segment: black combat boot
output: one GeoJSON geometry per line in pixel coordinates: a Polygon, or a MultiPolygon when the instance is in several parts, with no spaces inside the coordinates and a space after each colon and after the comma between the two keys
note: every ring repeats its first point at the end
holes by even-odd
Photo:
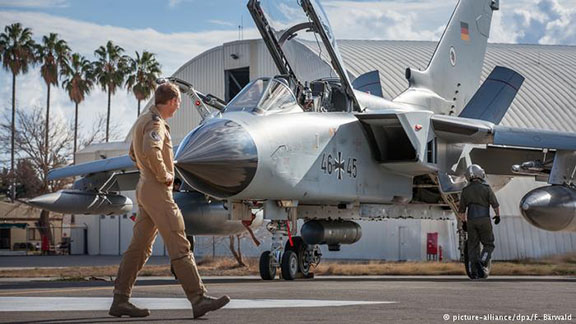
{"type": "Polygon", "coordinates": [[[150,311],[145,308],[139,308],[129,302],[129,297],[124,295],[114,294],[114,299],[109,311],[109,315],[117,317],[122,317],[120,316],[126,315],[130,317],[146,317],[150,315],[150,311]]]}
{"type": "Polygon", "coordinates": [[[224,296],[217,298],[205,295],[203,295],[191,301],[192,306],[193,310],[193,316],[195,319],[200,317],[211,311],[217,310],[223,307],[230,302],[230,297],[224,296]]]}

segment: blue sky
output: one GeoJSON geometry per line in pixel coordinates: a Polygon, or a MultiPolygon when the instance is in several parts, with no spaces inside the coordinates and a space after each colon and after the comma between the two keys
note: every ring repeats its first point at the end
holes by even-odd
{"type": "MultiPolygon", "coordinates": [[[[32,29],[36,40],[51,32],[56,32],[67,41],[72,49],[93,60],[93,51],[108,40],[112,40],[126,50],[126,54],[134,55],[134,51],[148,50],[156,53],[165,74],[171,74],[186,62],[204,51],[223,43],[238,40],[238,26],[242,18],[245,26],[244,38],[254,38],[258,36],[246,7],[246,0],[28,0],[0,0],[0,28],[17,21],[32,29]]],[[[321,0],[331,21],[337,38],[348,39],[438,40],[458,0],[321,0]]],[[[490,41],[494,43],[530,43],[576,45],[576,0],[501,0],[501,10],[495,14],[490,41]]],[[[45,86],[36,67],[30,73],[18,77],[17,99],[19,109],[30,109],[34,107],[45,107],[45,86]]],[[[123,137],[136,117],[136,101],[131,94],[120,90],[112,99],[113,111],[120,133],[123,137]]],[[[89,128],[97,117],[106,112],[106,95],[96,88],[81,106],[82,113],[80,121],[84,129],[89,128]]],[[[52,92],[52,109],[63,122],[73,116],[73,106],[64,91],[57,89],[52,92]]],[[[3,115],[11,109],[11,76],[6,71],[0,70],[0,110],[3,115]]]]}
{"type": "Polygon", "coordinates": [[[137,29],[151,28],[164,33],[168,33],[228,29],[238,27],[244,15],[245,23],[252,23],[243,1],[226,0],[214,1],[190,0],[146,0],[142,1],[132,0],[103,0],[99,1],[89,0],[50,0],[44,1],[36,0],[32,1],[26,0],[0,0],[0,8],[8,10],[19,10],[36,11],[102,25],[107,25],[137,29]]]}

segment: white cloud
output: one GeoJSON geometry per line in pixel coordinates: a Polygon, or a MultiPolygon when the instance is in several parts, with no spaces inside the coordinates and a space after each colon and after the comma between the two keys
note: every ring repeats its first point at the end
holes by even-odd
{"type": "MultiPolygon", "coordinates": [[[[335,0],[322,2],[330,18],[335,34],[338,38],[367,39],[412,40],[438,40],[442,33],[453,9],[458,1],[454,0],[440,2],[432,0],[410,1],[348,1],[335,0]]],[[[501,2],[500,10],[494,13],[490,42],[497,43],[529,43],[552,44],[569,44],[576,45],[576,0],[510,0],[501,2]]]]}
{"type": "Polygon", "coordinates": [[[524,24],[527,28],[522,41],[529,42],[536,40],[541,44],[569,44],[576,45],[576,8],[572,7],[570,8],[563,6],[556,0],[542,0],[538,2],[537,11],[530,14],[524,14],[525,21],[524,24]],[[539,40],[529,36],[530,34],[537,35],[539,40]]]}
{"type": "Polygon", "coordinates": [[[228,21],[227,21],[212,19],[213,20],[208,20],[208,22],[213,24],[225,26],[236,27],[237,25],[228,21]]]}
{"type": "Polygon", "coordinates": [[[0,7],[8,7],[31,8],[44,8],[65,7],[69,7],[69,0],[0,0],[0,7]]]}
{"type": "Polygon", "coordinates": [[[181,4],[181,3],[188,2],[192,2],[195,0],[168,0],[168,4],[169,8],[175,8],[181,4]]]}
{"type": "Polygon", "coordinates": [[[452,0],[439,2],[430,0],[404,2],[400,1],[347,1],[335,0],[322,3],[330,19],[336,37],[343,39],[374,39],[397,40],[438,40],[442,34],[445,26],[458,0],[452,0]]]}
{"type": "Polygon", "coordinates": [[[172,8],[176,7],[178,5],[183,1],[181,0],[169,0],[169,7],[172,8]]]}
{"type": "MultiPolygon", "coordinates": [[[[123,47],[128,55],[134,56],[134,51],[148,50],[156,54],[164,75],[171,75],[182,65],[202,52],[225,42],[236,40],[238,33],[235,29],[228,31],[210,31],[198,33],[162,33],[152,29],[132,29],[110,26],[106,26],[64,18],[38,12],[0,11],[0,20],[4,24],[20,22],[25,26],[31,28],[37,41],[44,34],[55,32],[68,42],[73,51],[78,52],[92,61],[94,49],[110,40],[123,47]]],[[[45,107],[46,89],[43,81],[40,76],[38,66],[27,74],[17,76],[17,109],[26,109],[37,107],[45,107]]],[[[137,104],[132,94],[120,88],[112,99],[112,118],[120,123],[124,135],[136,118],[137,104]]],[[[79,108],[81,124],[90,127],[96,118],[107,110],[107,95],[96,87],[79,108]]],[[[72,120],[74,116],[74,106],[63,89],[58,88],[51,91],[51,110],[72,120]]],[[[11,109],[11,92],[12,88],[11,75],[3,69],[0,73],[0,110],[6,111],[11,109]]],[[[256,30],[246,30],[247,37],[256,37],[256,30]]]]}

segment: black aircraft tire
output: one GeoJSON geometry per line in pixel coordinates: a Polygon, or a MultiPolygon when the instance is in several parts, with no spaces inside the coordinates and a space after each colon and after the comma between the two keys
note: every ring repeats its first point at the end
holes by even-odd
{"type": "Polygon", "coordinates": [[[272,266],[271,263],[272,259],[270,251],[266,251],[261,254],[259,262],[259,269],[260,275],[263,280],[272,280],[275,278],[276,274],[276,266],[272,266]]]}
{"type": "Polygon", "coordinates": [[[305,254],[307,247],[307,245],[300,236],[295,236],[292,238],[293,246],[291,246],[289,241],[286,242],[285,247],[285,251],[293,251],[297,254],[298,260],[298,271],[302,274],[304,278],[313,278],[314,274],[310,272],[311,268],[309,264],[305,264],[305,254]]]}
{"type": "Polygon", "coordinates": [[[298,257],[296,253],[292,249],[284,252],[281,263],[282,277],[286,280],[294,280],[298,273],[298,257]]]}

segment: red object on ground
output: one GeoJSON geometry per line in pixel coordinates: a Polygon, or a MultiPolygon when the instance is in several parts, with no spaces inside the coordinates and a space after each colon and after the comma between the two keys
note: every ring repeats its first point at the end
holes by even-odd
{"type": "Polygon", "coordinates": [[[437,255],[438,253],[438,233],[436,232],[434,233],[427,233],[427,254],[432,255],[437,255]]]}
{"type": "Polygon", "coordinates": [[[44,252],[48,252],[50,248],[49,245],[49,241],[47,236],[46,235],[42,235],[41,239],[42,241],[42,251],[44,252]]]}

